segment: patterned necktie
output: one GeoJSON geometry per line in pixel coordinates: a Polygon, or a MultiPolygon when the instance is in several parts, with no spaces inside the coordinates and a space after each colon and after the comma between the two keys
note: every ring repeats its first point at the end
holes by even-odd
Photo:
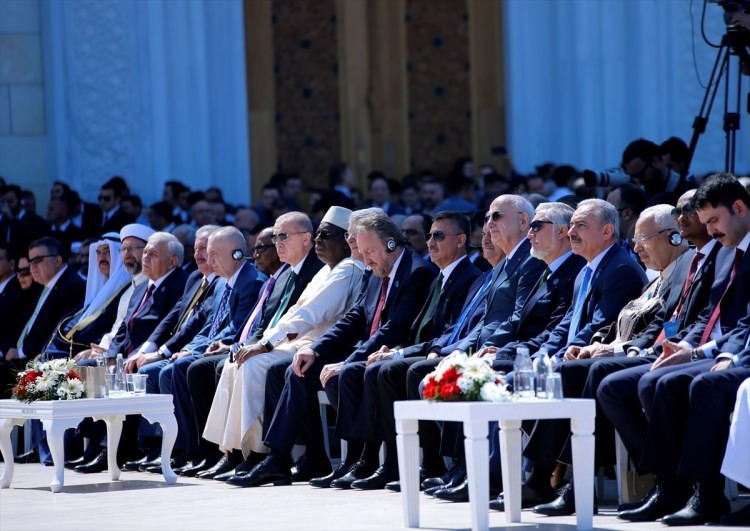
{"type": "Polygon", "coordinates": [[[549,267],[547,267],[544,271],[539,280],[535,288],[533,293],[534,293],[539,290],[542,286],[544,286],[550,275],[551,275],[551,271],[549,267]]]}
{"type": "Polygon", "coordinates": [[[148,285],[148,286],[145,294],[138,308],[134,311],[129,320],[128,325],[132,331],[132,326],[135,318],[144,308],[151,298],[156,285],[152,283],[148,285]]]}
{"type": "Polygon", "coordinates": [[[220,301],[220,303],[213,320],[209,335],[210,338],[214,338],[220,330],[223,323],[229,311],[229,300],[232,289],[229,285],[226,285],[224,292],[220,301]]]}
{"type": "Polygon", "coordinates": [[[183,324],[187,319],[189,317],[198,301],[200,300],[208,285],[208,279],[204,276],[198,289],[195,293],[186,309],[183,312],[174,330],[174,333],[178,332],[183,324]]]}
{"type": "Polygon", "coordinates": [[[414,343],[420,343],[420,337],[427,323],[431,321],[433,317],[441,294],[443,281],[443,275],[441,271],[436,280],[432,294],[425,312],[419,325],[414,343]]]}
{"type": "Polygon", "coordinates": [[[589,289],[589,285],[592,275],[592,270],[589,266],[584,267],[583,277],[573,310],[573,316],[570,325],[567,344],[571,343],[579,330],[581,318],[582,318],[583,310],[589,289]]]}
{"type": "Polygon", "coordinates": [[[729,281],[726,287],[712,313],[702,335],[700,344],[702,345],[706,343],[711,336],[711,334],[720,316],[721,304],[723,300],[733,283],[737,271],[744,256],[744,251],[738,248],[736,248],[735,257],[729,281]]]}
{"type": "Polygon", "coordinates": [[[248,337],[254,328],[255,322],[261,314],[264,303],[273,290],[277,279],[272,275],[267,282],[260,298],[256,304],[252,312],[246,322],[240,336],[240,341],[245,341],[248,337]]]}
{"type": "Polygon", "coordinates": [[[371,326],[370,332],[370,336],[373,336],[377,331],[380,326],[380,320],[382,311],[386,301],[387,296],[388,286],[390,278],[387,275],[382,281],[381,288],[381,292],[380,296],[373,319],[371,326]]]}
{"type": "Polygon", "coordinates": [[[287,280],[280,303],[269,325],[270,329],[274,327],[285,313],[290,299],[295,286],[295,281],[297,277],[296,272],[292,270],[287,280]]]}
{"type": "Polygon", "coordinates": [[[492,275],[487,275],[482,286],[477,291],[469,304],[464,309],[459,318],[454,326],[448,341],[449,345],[455,342],[461,334],[464,324],[468,318],[474,311],[478,305],[484,298],[484,296],[490,286],[492,279],[492,275]]]}
{"type": "Polygon", "coordinates": [[[42,291],[36,305],[34,312],[28,320],[17,342],[17,348],[22,350],[23,343],[35,321],[45,301],[46,294],[49,292],[49,288],[45,286],[42,291]]]}

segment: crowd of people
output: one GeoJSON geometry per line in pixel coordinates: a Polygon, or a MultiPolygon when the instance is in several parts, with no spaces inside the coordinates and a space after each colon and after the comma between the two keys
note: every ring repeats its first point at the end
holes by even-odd
{"type": "MultiPolygon", "coordinates": [[[[460,159],[445,179],[424,171],[397,182],[378,172],[370,173],[365,198],[356,193],[354,173],[343,163],[331,168],[328,189],[306,190],[298,174],[277,174],[264,186],[261,201],[253,207],[228,205],[217,187],[198,193],[175,181],[166,182],[162,199],[146,209],[120,176],[101,185],[97,205],[85,202],[62,181],[52,184],[46,220],[35,213],[35,200],[14,184],[3,185],[0,224],[0,352],[0,394],[9,398],[18,371],[35,358],[71,357],[80,365],[113,364],[122,353],[126,372],[147,375],[147,393],[171,393],[179,430],[169,465],[160,460],[160,429],[137,416],[126,417],[116,460],[124,469],[157,472],[167,465],[180,474],[246,487],[304,481],[317,488],[400,490],[393,402],[419,398],[422,379],[456,351],[480,357],[498,371],[511,372],[517,349],[526,346],[535,358],[547,355],[561,375],[565,397],[596,399],[596,465],[613,466],[617,431],[639,473],[655,475],[654,488],[639,502],[618,508],[618,517],[635,522],[659,520],[668,525],[750,524],[750,507],[731,514],[724,492],[725,477],[750,487],[750,304],[745,294],[750,278],[750,195],[740,179],[722,172],[699,179],[687,172],[685,143],[673,138],[660,145],[639,138],[624,149],[621,171],[585,177],[571,166],[542,165],[528,177],[460,159]],[[346,454],[334,469],[326,449],[317,398],[323,390],[336,412],[335,435],[346,443],[346,454]]],[[[531,467],[523,487],[523,505],[548,516],[575,513],[568,423],[545,419],[523,424],[530,438],[523,452],[531,467]]],[[[440,500],[467,501],[469,496],[461,425],[420,422],[423,489],[440,500]]],[[[66,466],[84,474],[108,468],[104,423],[88,419],[66,434],[66,466]]],[[[504,511],[497,431],[493,426],[488,461],[493,508],[504,511]]],[[[33,424],[32,450],[16,457],[18,462],[52,461],[40,423],[33,424]]]]}

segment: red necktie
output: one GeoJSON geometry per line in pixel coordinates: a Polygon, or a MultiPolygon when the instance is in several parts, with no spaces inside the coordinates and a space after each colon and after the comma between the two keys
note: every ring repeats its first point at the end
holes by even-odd
{"type": "Polygon", "coordinates": [[[386,301],[389,281],[389,277],[385,277],[382,282],[381,289],[381,293],[371,326],[370,332],[370,336],[374,335],[378,329],[380,325],[380,319],[382,311],[386,301]]]}
{"type": "MultiPolygon", "coordinates": [[[[673,313],[673,319],[679,318],[690,287],[697,272],[697,268],[699,261],[704,257],[703,253],[697,252],[692,260],[686,280],[683,287],[679,301],[673,313]]],[[[655,342],[655,345],[659,345],[666,337],[664,327],[655,342]]]]}
{"type": "Polygon", "coordinates": [[[735,259],[729,281],[726,288],[713,311],[701,338],[700,344],[702,345],[706,343],[710,337],[713,329],[720,315],[720,306],[723,299],[731,287],[737,271],[744,255],[744,251],[737,249],[735,255],[735,259]]]}

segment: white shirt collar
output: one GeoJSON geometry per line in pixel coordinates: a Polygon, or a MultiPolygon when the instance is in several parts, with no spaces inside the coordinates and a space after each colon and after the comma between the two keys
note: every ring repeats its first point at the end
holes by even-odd
{"type": "Polygon", "coordinates": [[[590,262],[586,265],[591,269],[592,273],[594,273],[600,264],[606,254],[612,247],[615,243],[609,246],[599,254],[590,262]]]}
{"type": "Polygon", "coordinates": [[[177,269],[178,268],[174,268],[172,269],[171,269],[165,274],[161,277],[156,280],[157,281],[151,281],[149,278],[149,285],[153,285],[154,287],[154,291],[159,288],[164,281],[171,273],[177,269]]]}
{"type": "Polygon", "coordinates": [[[442,289],[453,271],[454,271],[460,262],[466,258],[466,255],[463,255],[440,271],[443,276],[441,288],[442,289]]]}
{"type": "Polygon", "coordinates": [[[514,255],[519,248],[527,239],[526,237],[523,237],[516,245],[507,256],[506,259],[507,261],[511,260],[514,255]]]}

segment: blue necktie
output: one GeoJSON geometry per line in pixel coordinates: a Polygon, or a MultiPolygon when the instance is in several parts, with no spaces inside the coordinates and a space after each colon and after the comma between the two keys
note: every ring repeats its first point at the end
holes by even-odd
{"type": "Polygon", "coordinates": [[[219,331],[223,322],[228,314],[229,306],[229,299],[232,289],[229,285],[227,285],[222,296],[219,306],[217,310],[208,336],[213,339],[219,331]]]}
{"type": "Polygon", "coordinates": [[[573,309],[573,317],[571,321],[568,336],[568,345],[573,340],[578,332],[585,302],[588,292],[592,274],[592,270],[589,266],[584,267],[582,282],[573,309]]]}
{"type": "Polygon", "coordinates": [[[464,323],[473,312],[476,307],[483,299],[484,295],[489,287],[493,278],[493,275],[487,275],[482,285],[473,298],[470,303],[466,306],[456,322],[447,344],[451,344],[455,342],[463,328],[464,323]]]}

